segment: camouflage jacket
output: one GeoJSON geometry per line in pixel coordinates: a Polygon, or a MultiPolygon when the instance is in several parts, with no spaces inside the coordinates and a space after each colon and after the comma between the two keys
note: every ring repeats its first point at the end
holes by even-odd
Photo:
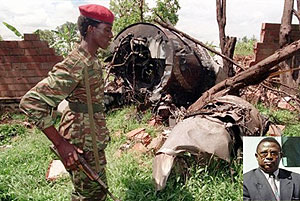
{"type": "MultiPolygon", "coordinates": [[[[82,103],[86,105],[87,99],[84,78],[84,68],[87,68],[88,72],[91,95],[93,104],[101,105],[104,109],[103,96],[104,98],[104,86],[102,70],[97,60],[92,58],[91,55],[82,48],[78,46],[62,62],[56,64],[45,79],[41,81],[24,95],[20,103],[20,109],[28,115],[31,120],[33,120],[38,128],[42,130],[54,124],[52,113],[55,107],[64,99],[68,100],[69,103],[82,103]]],[[[67,107],[63,113],[59,129],[60,134],[82,148],[86,145],[88,146],[92,146],[90,133],[88,113],[75,111],[67,107]]],[[[105,147],[109,138],[106,126],[103,109],[100,111],[94,112],[94,116],[96,129],[96,134],[98,135],[99,147],[101,149],[105,147]]]]}

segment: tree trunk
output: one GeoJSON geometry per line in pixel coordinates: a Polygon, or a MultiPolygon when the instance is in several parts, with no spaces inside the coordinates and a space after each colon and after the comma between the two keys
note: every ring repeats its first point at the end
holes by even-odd
{"type": "MultiPolygon", "coordinates": [[[[219,34],[220,46],[222,54],[223,54],[229,57],[229,58],[233,58],[234,50],[236,42],[236,37],[226,37],[225,33],[226,19],[226,0],[216,0],[216,7],[217,19],[219,30],[219,34]]],[[[234,75],[233,64],[225,59],[223,57],[223,68],[228,77],[232,77],[234,75]]]]}
{"type": "Polygon", "coordinates": [[[277,64],[285,60],[290,58],[294,55],[299,52],[300,48],[300,40],[298,40],[289,45],[284,47],[265,59],[261,61],[255,65],[240,73],[219,83],[210,89],[205,92],[199,99],[188,108],[188,113],[193,113],[200,109],[208,102],[214,98],[217,97],[223,96],[227,94],[232,94],[241,89],[247,86],[257,84],[261,82],[268,77],[271,73],[276,72],[279,68],[277,64]]]}
{"type": "MultiPolygon", "coordinates": [[[[300,0],[297,0],[297,10],[293,10],[293,11],[299,22],[299,31],[300,29],[300,0]]],[[[296,86],[299,86],[300,84],[300,71],[298,70],[293,72],[293,77],[296,83],[296,86]]],[[[298,68],[300,66],[300,62],[299,55],[298,56],[294,56],[295,63],[294,61],[293,64],[294,64],[293,68],[298,68]]]]}
{"type": "MultiPolygon", "coordinates": [[[[235,37],[227,37],[226,43],[225,46],[224,54],[228,56],[229,58],[233,58],[234,54],[235,47],[237,40],[237,38],[235,37]]],[[[233,64],[227,60],[225,59],[223,59],[223,61],[224,65],[228,66],[228,77],[231,77],[235,75],[235,72],[233,68],[233,64]]]]}
{"type": "Polygon", "coordinates": [[[140,14],[140,18],[141,22],[144,22],[143,13],[144,0],[140,0],[139,4],[140,14]]]}
{"type": "Polygon", "coordinates": [[[221,48],[223,54],[224,54],[223,50],[225,49],[226,39],[225,33],[226,19],[226,0],[216,0],[216,7],[217,19],[219,30],[219,31],[220,48],[221,48]]]}
{"type": "MultiPolygon", "coordinates": [[[[281,48],[291,43],[291,36],[290,36],[292,20],[294,0],[285,0],[284,8],[281,23],[279,38],[279,42],[280,48],[281,48]]],[[[291,58],[287,60],[279,64],[280,69],[281,69],[288,72],[281,74],[280,75],[280,79],[282,84],[281,89],[288,93],[289,93],[293,94],[294,92],[289,88],[294,88],[298,86],[293,78],[293,72],[291,71],[287,71],[292,69],[293,59],[291,58]],[[283,86],[285,85],[289,86],[287,87],[283,86]]]]}
{"type": "MultiPolygon", "coordinates": [[[[299,22],[299,26],[300,24],[300,0],[297,0],[297,10],[293,9],[293,12],[294,14],[297,18],[299,22]]],[[[300,25],[299,28],[300,30],[300,25]]]]}

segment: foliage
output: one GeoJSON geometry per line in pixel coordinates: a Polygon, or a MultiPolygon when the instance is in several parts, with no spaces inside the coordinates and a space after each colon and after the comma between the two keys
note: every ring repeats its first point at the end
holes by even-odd
{"type": "Polygon", "coordinates": [[[150,9],[147,3],[143,0],[132,0],[134,1],[126,0],[110,0],[110,8],[115,15],[114,27],[113,28],[114,33],[118,33],[126,27],[132,24],[140,22],[144,22],[153,23],[153,21],[156,17],[156,13],[160,15],[164,21],[168,21],[174,25],[178,22],[178,15],[177,13],[180,8],[178,0],[156,0],[156,7],[150,9]]]}
{"type": "Polygon", "coordinates": [[[254,53],[254,46],[257,41],[257,40],[254,35],[253,37],[249,39],[245,36],[242,38],[238,39],[235,49],[235,55],[240,55],[244,56],[251,55],[254,53]]]}
{"type": "MultiPolygon", "coordinates": [[[[150,153],[142,156],[127,152],[123,152],[117,161],[115,157],[108,157],[108,177],[110,188],[123,200],[131,200],[160,201],[170,200],[178,201],[185,200],[189,201],[196,200],[224,200],[224,195],[227,200],[240,200],[242,196],[242,165],[235,162],[232,163],[232,167],[227,163],[223,161],[214,161],[208,166],[201,166],[194,161],[187,170],[187,175],[183,176],[176,168],[173,169],[167,182],[166,188],[162,191],[156,193],[155,191],[152,179],[152,163],[154,155],[150,153]],[[235,172],[232,178],[230,171],[235,172]]],[[[107,149],[107,155],[114,156],[119,146],[127,141],[123,134],[137,127],[146,126],[146,122],[150,119],[150,111],[147,112],[142,119],[140,125],[135,119],[134,108],[130,107],[122,110],[116,111],[109,114],[107,122],[111,132],[112,142],[107,149]],[[113,134],[121,130],[121,138],[113,134]]]]}
{"type": "Polygon", "coordinates": [[[19,124],[13,124],[11,125],[7,124],[3,124],[1,125],[0,126],[0,145],[8,144],[11,140],[14,137],[24,135],[26,130],[24,126],[19,124]]]}
{"type": "Polygon", "coordinates": [[[284,130],[284,135],[287,136],[299,137],[300,135],[300,125],[299,123],[297,124],[288,124],[286,128],[284,130]]]}
{"type": "Polygon", "coordinates": [[[166,188],[163,191],[155,192],[152,177],[152,165],[153,155],[145,155],[141,156],[128,152],[123,154],[117,160],[114,158],[108,158],[108,176],[110,188],[123,200],[129,200],[133,201],[137,200],[150,201],[180,201],[184,200],[189,201],[200,200],[241,200],[242,194],[242,165],[233,163],[232,167],[234,172],[234,180],[231,179],[230,168],[229,164],[221,161],[215,162],[208,166],[201,166],[195,162],[190,168],[187,169],[189,176],[186,177],[177,172],[173,169],[167,182],[166,188]],[[225,197],[227,199],[221,199],[225,197]]]}
{"type": "Polygon", "coordinates": [[[3,39],[1,35],[0,36],[0,41],[3,41],[3,39]]]}
{"type": "MultiPolygon", "coordinates": [[[[216,51],[221,52],[217,49],[219,49],[214,43],[213,41],[209,42],[207,42],[209,41],[205,42],[205,45],[216,51]]],[[[210,56],[214,57],[216,54],[213,52],[209,51],[207,52],[211,55],[210,56]]]]}
{"type": "Polygon", "coordinates": [[[24,38],[23,34],[22,34],[13,26],[5,22],[2,23],[7,27],[7,28],[13,32],[14,32],[15,35],[23,39],[24,38]]]}
{"type": "Polygon", "coordinates": [[[62,25],[58,27],[57,26],[57,30],[58,31],[54,30],[56,41],[53,45],[54,46],[60,50],[63,56],[67,56],[67,55],[73,48],[77,41],[78,42],[80,41],[79,36],[77,33],[78,30],[77,25],[76,23],[67,22],[62,25]]]}
{"type": "Polygon", "coordinates": [[[53,46],[53,45],[55,42],[55,38],[54,34],[55,35],[54,31],[49,30],[45,30],[37,29],[34,33],[39,35],[40,39],[43,40],[47,41],[50,47],[53,47],[57,52],[56,47],[53,46]]]}
{"type": "Polygon", "coordinates": [[[124,133],[126,133],[141,126],[143,126],[148,127],[147,123],[150,119],[151,115],[150,111],[147,111],[143,113],[136,113],[134,106],[128,106],[130,107],[125,107],[121,110],[113,111],[108,113],[107,123],[111,132],[115,132],[120,130],[124,133]]]}
{"type": "Polygon", "coordinates": [[[180,8],[179,1],[177,0],[156,0],[156,7],[154,8],[153,9],[154,14],[156,14],[160,16],[164,21],[168,21],[170,23],[174,25],[178,22],[179,19],[177,14],[176,14],[180,8]]]}
{"type": "Polygon", "coordinates": [[[110,8],[114,14],[115,16],[114,24],[113,29],[114,33],[118,33],[126,27],[131,24],[133,24],[139,22],[148,22],[149,20],[149,16],[145,16],[145,13],[149,13],[150,8],[149,10],[148,4],[146,4],[146,3],[142,5],[142,11],[139,6],[144,1],[139,0],[114,0],[110,1],[110,8]]]}
{"type": "Polygon", "coordinates": [[[62,25],[57,27],[56,30],[50,30],[52,31],[46,30],[38,30],[34,32],[38,34],[39,34],[41,39],[44,40],[48,41],[50,47],[53,47],[56,51],[56,53],[65,57],[67,56],[69,52],[73,49],[75,44],[79,42],[79,38],[77,24],[71,22],[67,22],[62,25]]]}

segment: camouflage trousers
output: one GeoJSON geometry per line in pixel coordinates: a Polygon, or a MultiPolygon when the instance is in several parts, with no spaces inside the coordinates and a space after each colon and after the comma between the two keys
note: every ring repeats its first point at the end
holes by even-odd
{"type": "MultiPolygon", "coordinates": [[[[96,182],[90,180],[82,171],[78,170],[77,170],[70,173],[72,181],[74,188],[71,196],[72,200],[73,201],[102,201],[106,199],[106,193],[100,185],[96,182]]],[[[100,170],[99,174],[102,181],[106,184],[107,184],[107,180],[105,170],[106,160],[104,151],[99,151],[100,166],[100,170]]],[[[84,157],[89,164],[93,167],[95,167],[95,160],[93,152],[85,152],[84,157]]]]}
{"type": "MultiPolygon", "coordinates": [[[[74,145],[84,151],[84,157],[88,164],[95,170],[95,158],[93,153],[92,138],[90,128],[89,117],[87,113],[78,113],[68,110],[62,115],[59,131],[62,135],[74,145]]],[[[72,200],[77,201],[100,201],[106,199],[106,194],[98,183],[91,181],[82,171],[79,170],[71,172],[71,176],[74,187],[72,194],[72,200]]],[[[94,116],[96,130],[97,140],[97,145],[99,152],[100,170],[99,174],[104,183],[108,183],[107,182],[105,171],[106,161],[105,154],[104,150],[109,140],[109,135],[108,131],[106,127],[106,122],[103,113],[95,113],[94,116]]]]}

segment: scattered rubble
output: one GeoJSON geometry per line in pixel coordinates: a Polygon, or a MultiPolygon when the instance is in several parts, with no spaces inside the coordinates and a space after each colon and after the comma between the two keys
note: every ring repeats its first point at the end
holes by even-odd
{"type": "Polygon", "coordinates": [[[52,160],[49,165],[48,168],[47,172],[46,173],[46,180],[51,181],[53,181],[62,176],[66,174],[68,174],[68,173],[63,164],[60,160],[52,160]]]}
{"type": "Polygon", "coordinates": [[[283,131],[285,127],[284,125],[275,125],[271,124],[269,127],[269,129],[267,133],[267,134],[271,136],[276,136],[274,137],[278,136],[282,136],[283,132],[283,131]]]}
{"type": "Polygon", "coordinates": [[[116,157],[120,157],[123,151],[126,151],[134,153],[144,153],[148,152],[152,150],[155,152],[162,146],[166,138],[163,134],[159,135],[154,138],[153,138],[147,133],[145,128],[138,128],[131,131],[126,134],[125,135],[127,139],[126,143],[122,144],[115,154],[116,157]]]}
{"type": "Polygon", "coordinates": [[[265,106],[275,108],[281,109],[288,110],[292,112],[296,111],[300,111],[300,99],[292,95],[287,96],[284,92],[279,89],[276,88],[276,84],[275,86],[271,84],[272,80],[268,80],[270,81],[266,81],[262,84],[257,85],[253,86],[250,86],[243,90],[241,94],[243,98],[253,104],[256,104],[260,102],[264,104],[265,106]]]}
{"type": "Polygon", "coordinates": [[[295,109],[290,102],[291,101],[291,97],[284,97],[280,99],[277,105],[278,107],[278,108],[287,110],[294,111],[295,109]]]}
{"type": "Polygon", "coordinates": [[[135,135],[140,134],[140,133],[145,131],[145,128],[139,128],[135,129],[127,133],[126,136],[129,140],[130,139],[134,138],[135,135]]]}
{"type": "Polygon", "coordinates": [[[244,56],[240,55],[234,55],[234,60],[238,63],[242,65],[242,66],[249,67],[251,63],[252,63],[254,59],[254,55],[248,55],[244,56]]]}
{"type": "Polygon", "coordinates": [[[138,154],[145,153],[148,151],[147,147],[143,145],[145,144],[140,143],[136,143],[136,145],[135,143],[131,149],[129,149],[129,152],[138,154]]]}
{"type": "Polygon", "coordinates": [[[163,144],[165,142],[166,138],[161,135],[156,136],[158,137],[153,138],[151,142],[147,147],[149,150],[153,150],[155,154],[163,144]]]}

